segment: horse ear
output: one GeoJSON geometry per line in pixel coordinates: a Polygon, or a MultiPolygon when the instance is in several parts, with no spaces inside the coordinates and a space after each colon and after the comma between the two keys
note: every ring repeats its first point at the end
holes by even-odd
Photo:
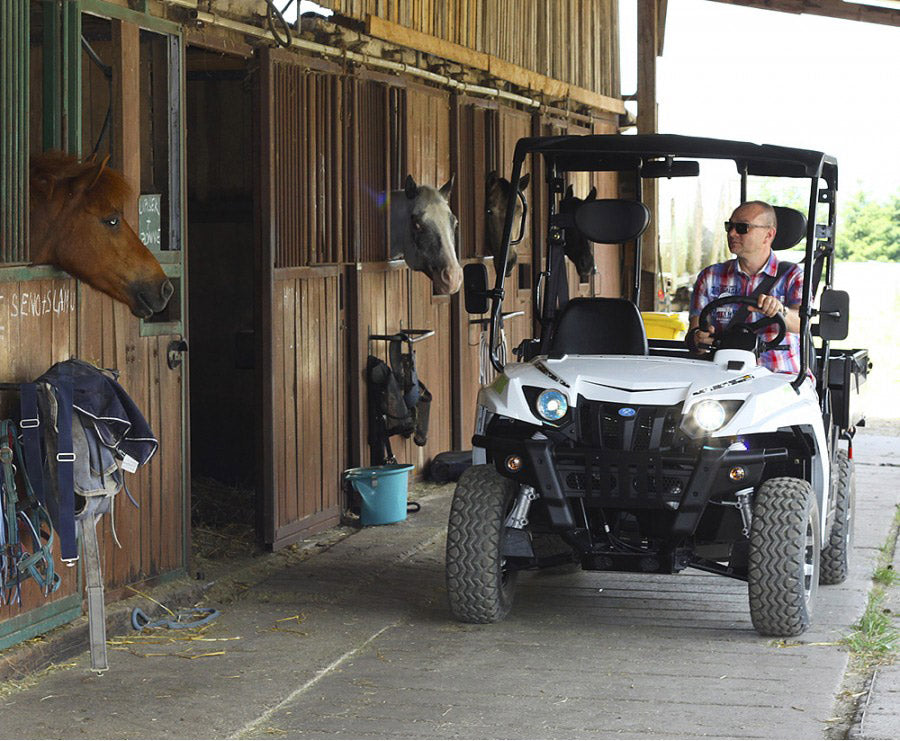
{"type": "Polygon", "coordinates": [[[455,179],[455,173],[450,176],[448,181],[440,188],[440,192],[444,199],[449,202],[453,184],[455,179]]]}
{"type": "Polygon", "coordinates": [[[407,175],[404,187],[406,194],[408,199],[413,200],[418,196],[418,187],[412,175],[407,175]]]}
{"type": "Polygon", "coordinates": [[[597,191],[597,190],[596,186],[592,186],[592,187],[587,196],[585,200],[586,201],[592,201],[596,199],[597,191]]]}
{"type": "Polygon", "coordinates": [[[88,161],[89,168],[82,174],[75,179],[72,185],[73,192],[87,192],[91,190],[100,178],[110,158],[108,153],[98,165],[88,161]]]}
{"type": "Polygon", "coordinates": [[[568,185],[565,192],[564,197],[564,199],[568,199],[573,197],[574,193],[572,185],[568,185]]]}
{"type": "Polygon", "coordinates": [[[530,181],[530,173],[520,177],[518,186],[518,190],[523,191],[528,185],[530,181]]]}

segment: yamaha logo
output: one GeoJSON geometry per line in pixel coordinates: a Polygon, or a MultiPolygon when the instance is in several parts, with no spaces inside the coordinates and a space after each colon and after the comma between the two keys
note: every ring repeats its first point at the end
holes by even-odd
{"type": "Polygon", "coordinates": [[[619,416],[626,418],[630,418],[636,416],[636,410],[632,408],[628,407],[623,407],[618,410],[619,416]]]}

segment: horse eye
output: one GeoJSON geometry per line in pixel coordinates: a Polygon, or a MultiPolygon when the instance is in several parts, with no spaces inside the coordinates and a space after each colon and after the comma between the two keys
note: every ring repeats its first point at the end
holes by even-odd
{"type": "Polygon", "coordinates": [[[116,227],[119,222],[119,217],[116,215],[103,219],[103,223],[112,228],[116,227]]]}
{"type": "Polygon", "coordinates": [[[413,229],[416,231],[420,231],[423,227],[422,223],[418,220],[417,219],[413,219],[412,224],[413,229]]]}

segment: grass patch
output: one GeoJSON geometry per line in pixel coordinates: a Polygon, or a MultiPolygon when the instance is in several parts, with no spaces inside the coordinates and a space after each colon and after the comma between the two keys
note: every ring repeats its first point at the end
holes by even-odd
{"type": "Polygon", "coordinates": [[[889,588],[895,585],[898,580],[898,576],[891,564],[886,567],[881,567],[876,569],[873,575],[873,580],[877,585],[889,588]]]}
{"type": "Polygon", "coordinates": [[[857,668],[865,668],[890,663],[896,658],[900,641],[900,633],[895,624],[893,612],[883,605],[888,590],[897,585],[897,575],[893,567],[894,554],[900,529],[900,505],[895,510],[892,525],[887,538],[880,550],[873,574],[873,586],[870,592],[865,610],[859,621],[853,625],[853,631],[841,641],[851,651],[851,659],[857,668]]]}
{"type": "Polygon", "coordinates": [[[876,587],[871,590],[866,609],[858,622],[853,626],[854,631],[843,640],[856,659],[865,665],[886,663],[892,660],[896,653],[900,634],[894,626],[892,612],[883,607],[885,593],[883,588],[876,587]]]}

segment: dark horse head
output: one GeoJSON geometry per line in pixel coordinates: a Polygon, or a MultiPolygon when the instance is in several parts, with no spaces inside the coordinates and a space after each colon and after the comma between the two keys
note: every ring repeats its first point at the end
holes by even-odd
{"type": "Polygon", "coordinates": [[[432,281],[434,293],[444,295],[457,293],[462,282],[462,270],[457,260],[456,247],[457,217],[450,211],[449,200],[454,179],[453,175],[440,189],[425,185],[417,185],[412,176],[408,175],[403,190],[391,192],[390,207],[391,229],[391,257],[403,257],[411,269],[426,273],[432,281]]]}
{"type": "Polygon", "coordinates": [[[30,231],[32,264],[49,264],[62,269],[100,291],[127,305],[136,317],[146,318],[165,308],[174,290],[159,263],[124,219],[123,213],[130,190],[122,175],[106,166],[106,160],[79,162],[75,157],[59,152],[50,152],[32,157],[30,169],[30,231]]]}
{"type": "MultiPolygon", "coordinates": [[[[489,253],[493,256],[495,268],[499,266],[501,254],[503,229],[506,215],[511,186],[509,180],[497,176],[496,171],[491,171],[487,177],[485,197],[487,245],[489,253]]],[[[514,247],[517,240],[515,236],[522,217],[523,211],[522,199],[516,197],[510,247],[505,268],[505,277],[510,275],[517,261],[517,254],[514,247]]],[[[519,178],[517,193],[521,194],[527,186],[530,180],[530,174],[525,174],[519,178]]]]}
{"type": "MultiPolygon", "coordinates": [[[[596,272],[593,250],[591,244],[581,233],[574,224],[569,227],[565,227],[565,255],[572,261],[575,266],[581,281],[585,282],[589,281],[592,274],[596,272]]],[[[572,186],[568,186],[564,196],[559,205],[559,213],[564,214],[569,214],[573,217],[579,206],[585,203],[596,199],[596,187],[592,187],[585,199],[575,198],[572,186]]]]}

